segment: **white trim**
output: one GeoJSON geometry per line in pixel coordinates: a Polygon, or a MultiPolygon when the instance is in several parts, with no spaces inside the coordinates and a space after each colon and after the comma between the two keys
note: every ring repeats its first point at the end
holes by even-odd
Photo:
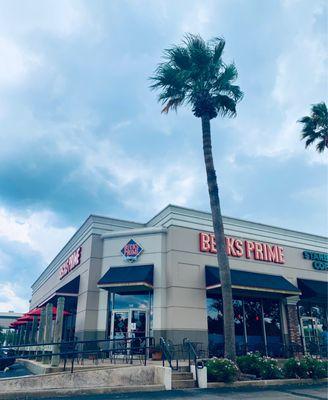
{"type": "Polygon", "coordinates": [[[129,236],[133,237],[134,236],[141,235],[162,234],[167,234],[167,228],[161,227],[150,227],[146,228],[142,228],[129,230],[111,232],[101,235],[102,240],[103,239],[120,237],[129,236]]]}

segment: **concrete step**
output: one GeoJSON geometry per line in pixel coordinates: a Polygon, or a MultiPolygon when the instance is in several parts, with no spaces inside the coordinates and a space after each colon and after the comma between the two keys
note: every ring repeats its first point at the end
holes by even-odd
{"type": "Polygon", "coordinates": [[[190,372],[173,372],[172,375],[172,379],[173,381],[180,380],[188,380],[193,379],[193,374],[190,372]]]}
{"type": "Polygon", "coordinates": [[[193,380],[187,379],[189,380],[172,380],[172,389],[180,389],[189,388],[193,388],[195,387],[195,383],[194,380],[193,380]]]}
{"type": "Polygon", "coordinates": [[[189,366],[179,366],[177,373],[178,372],[190,372],[190,370],[189,366]]]}

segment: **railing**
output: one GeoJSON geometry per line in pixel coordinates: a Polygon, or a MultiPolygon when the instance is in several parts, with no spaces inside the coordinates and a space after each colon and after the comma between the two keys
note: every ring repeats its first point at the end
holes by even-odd
{"type": "Polygon", "coordinates": [[[199,386],[198,373],[198,369],[203,369],[204,367],[204,361],[200,360],[194,345],[188,338],[184,338],[183,341],[183,346],[186,350],[188,354],[189,370],[191,370],[192,361],[193,361],[195,368],[196,382],[197,386],[199,386]]]}
{"type": "Polygon", "coordinates": [[[177,352],[177,346],[172,344],[173,343],[168,340],[166,341],[162,336],[160,339],[160,347],[162,354],[162,362],[163,368],[165,365],[165,361],[167,361],[169,365],[172,370],[178,370],[179,366],[178,361],[179,358],[177,352]],[[175,366],[171,363],[175,360],[175,366]]]}
{"type": "Polygon", "coordinates": [[[23,359],[49,359],[54,356],[59,356],[60,359],[64,361],[64,372],[66,369],[67,360],[71,359],[71,372],[74,372],[74,361],[84,363],[85,356],[93,356],[94,361],[109,359],[111,363],[116,364],[118,356],[123,356],[121,360],[126,363],[133,364],[135,355],[146,365],[149,354],[155,348],[155,341],[153,337],[136,337],[134,338],[106,339],[81,341],[77,340],[68,342],[62,342],[52,343],[54,342],[35,344],[27,344],[4,346],[0,346],[0,352],[7,354],[6,360],[14,360],[18,358],[23,359]],[[51,350],[54,346],[58,346],[59,351],[55,352],[51,350]]]}

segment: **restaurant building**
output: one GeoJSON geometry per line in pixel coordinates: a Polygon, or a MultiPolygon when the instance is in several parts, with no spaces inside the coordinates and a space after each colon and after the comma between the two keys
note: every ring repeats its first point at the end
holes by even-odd
{"type": "MultiPolygon", "coordinates": [[[[180,344],[184,338],[203,343],[211,354],[221,354],[223,349],[223,311],[215,242],[210,213],[169,205],[145,224],[92,215],[82,225],[50,264],[32,285],[31,309],[50,303],[55,305],[59,297],[65,297],[65,309],[71,313],[65,317],[63,339],[76,337],[81,340],[143,336],[164,337],[180,344]]],[[[283,346],[292,343],[308,350],[313,343],[319,342],[323,330],[327,329],[327,271],[328,265],[327,238],[233,218],[224,217],[224,226],[231,271],[235,320],[236,344],[238,352],[259,350],[270,355],[279,356],[283,346]]]]}

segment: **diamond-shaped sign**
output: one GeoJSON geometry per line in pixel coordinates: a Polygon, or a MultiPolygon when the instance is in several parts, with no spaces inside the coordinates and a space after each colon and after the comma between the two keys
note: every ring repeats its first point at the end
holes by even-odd
{"type": "Polygon", "coordinates": [[[137,242],[132,239],[130,239],[128,243],[121,249],[121,253],[123,257],[126,261],[132,262],[136,261],[139,256],[143,250],[143,249],[137,242]]]}

